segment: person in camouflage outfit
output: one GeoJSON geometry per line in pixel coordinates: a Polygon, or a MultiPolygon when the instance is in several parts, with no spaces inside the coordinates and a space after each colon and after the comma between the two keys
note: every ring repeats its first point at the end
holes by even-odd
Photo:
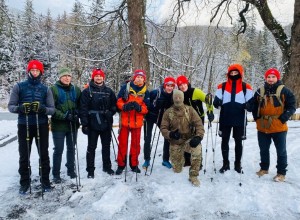
{"type": "Polygon", "coordinates": [[[200,181],[198,180],[199,170],[201,162],[201,141],[204,135],[204,128],[201,119],[197,113],[192,106],[184,105],[184,95],[182,91],[178,90],[173,90],[173,98],[174,104],[170,108],[166,110],[163,116],[160,129],[162,134],[165,138],[169,140],[170,144],[170,158],[173,165],[173,169],[175,173],[181,173],[184,163],[184,152],[191,152],[191,166],[189,170],[189,181],[195,186],[200,186],[200,181]]]}

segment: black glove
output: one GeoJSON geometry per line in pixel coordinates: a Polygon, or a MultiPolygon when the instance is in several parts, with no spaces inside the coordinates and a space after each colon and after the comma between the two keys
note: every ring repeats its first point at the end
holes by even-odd
{"type": "Polygon", "coordinates": [[[179,129],[178,129],[174,131],[171,131],[169,134],[169,136],[170,138],[175,140],[179,140],[181,136],[180,132],[179,134],[179,129]]]}
{"type": "Polygon", "coordinates": [[[18,111],[21,113],[28,114],[31,110],[31,104],[29,103],[23,103],[22,105],[18,107],[18,111]]]}
{"type": "MultiPolygon", "coordinates": [[[[65,116],[65,120],[72,122],[76,121],[74,119],[74,115],[72,113],[68,112],[67,112],[65,116]]],[[[77,117],[78,119],[78,116],[77,117]]]]}
{"type": "Polygon", "coordinates": [[[142,110],[140,105],[136,102],[134,102],[136,101],[132,102],[132,104],[134,108],[137,112],[141,112],[141,110],[142,110]]]}
{"type": "Polygon", "coordinates": [[[209,105],[212,105],[213,97],[211,93],[207,93],[206,97],[205,98],[205,103],[209,105]]]}
{"type": "Polygon", "coordinates": [[[89,131],[89,128],[87,126],[83,126],[82,129],[83,134],[88,135],[89,131]]]}
{"type": "Polygon", "coordinates": [[[214,120],[214,115],[212,111],[210,112],[211,111],[207,111],[207,117],[210,123],[211,122],[214,120]]]}
{"type": "Polygon", "coordinates": [[[123,105],[123,111],[125,111],[126,112],[134,109],[134,106],[132,102],[129,102],[123,105]]]}
{"type": "Polygon", "coordinates": [[[104,114],[107,119],[112,119],[110,118],[114,115],[113,114],[111,111],[107,110],[106,110],[104,114]]]}
{"type": "Polygon", "coordinates": [[[253,108],[251,107],[253,107],[251,103],[252,102],[246,102],[245,104],[245,108],[248,112],[252,112],[253,110],[253,108]]]}
{"type": "Polygon", "coordinates": [[[46,107],[39,104],[41,103],[37,101],[33,102],[31,104],[31,111],[36,112],[34,113],[38,113],[45,114],[46,112],[46,107]]]}
{"type": "Polygon", "coordinates": [[[190,147],[195,148],[201,143],[202,138],[200,136],[196,136],[192,138],[189,143],[190,145],[190,147]]]}
{"type": "Polygon", "coordinates": [[[213,102],[214,107],[217,108],[221,107],[223,103],[221,102],[224,102],[220,99],[216,97],[213,102]]]}

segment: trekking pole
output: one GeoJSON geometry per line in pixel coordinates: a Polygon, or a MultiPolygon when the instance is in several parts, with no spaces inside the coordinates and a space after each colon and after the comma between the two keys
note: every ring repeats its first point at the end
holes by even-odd
{"type": "MultiPolygon", "coordinates": [[[[113,138],[111,140],[112,142],[113,150],[115,158],[115,162],[117,162],[116,154],[115,149],[113,138]]],[[[115,136],[113,130],[112,126],[111,129],[111,130],[113,134],[113,136],[115,136]]],[[[118,145],[117,141],[116,144],[118,145]]],[[[116,139],[116,138],[115,137],[115,139],[116,139]]]]}
{"type": "Polygon", "coordinates": [[[40,178],[42,186],[42,191],[41,189],[42,195],[42,199],[44,199],[43,181],[42,177],[43,179],[42,168],[41,153],[40,139],[39,126],[39,119],[38,112],[36,112],[36,118],[37,134],[37,142],[39,154],[39,162],[40,178]]]}
{"type": "Polygon", "coordinates": [[[207,160],[208,146],[209,136],[209,132],[211,129],[210,130],[211,126],[211,124],[212,123],[208,122],[208,126],[207,139],[206,144],[205,155],[204,170],[204,175],[206,172],[206,168],[207,160]]]}
{"type": "MultiPolygon", "coordinates": [[[[130,161],[129,154],[129,150],[128,141],[127,142],[127,146],[125,158],[125,182],[127,182],[127,176],[128,166],[128,162],[130,162],[129,159],[130,161]]],[[[129,141],[129,134],[130,132],[128,132],[128,139],[129,141]]],[[[130,131],[130,129],[128,130],[130,131]]],[[[132,134],[131,135],[132,137],[132,134]]]]}
{"type": "MultiPolygon", "coordinates": [[[[213,134],[211,129],[211,132],[212,144],[213,160],[213,172],[216,174],[215,158],[215,151],[217,139],[218,133],[219,124],[220,122],[219,123],[220,119],[220,112],[219,110],[219,115],[216,127],[215,138],[214,144],[213,141],[213,134]]],[[[211,181],[213,181],[213,177],[211,177],[211,181]]]]}
{"type": "Polygon", "coordinates": [[[28,112],[25,113],[26,117],[26,136],[27,148],[28,164],[29,180],[29,189],[30,191],[29,191],[31,195],[31,175],[30,158],[30,143],[29,128],[28,113],[28,112]]]}
{"type": "Polygon", "coordinates": [[[155,159],[157,149],[160,136],[160,131],[159,129],[158,138],[157,136],[157,141],[154,154],[152,163],[150,172],[150,176],[152,173],[153,167],[155,159]]]}
{"type": "Polygon", "coordinates": [[[244,142],[246,138],[246,131],[247,115],[247,110],[245,109],[244,125],[243,138],[242,143],[241,162],[240,161],[241,165],[240,163],[241,168],[240,177],[240,181],[239,186],[242,186],[241,180],[243,172],[242,165],[243,152],[244,146],[244,142]]]}
{"type": "MultiPolygon", "coordinates": [[[[73,148],[74,154],[75,154],[75,150],[76,146],[74,145],[76,145],[74,139],[75,139],[74,136],[72,122],[70,120],[70,123],[71,137],[73,148]]],[[[78,192],[80,191],[79,188],[78,180],[79,174],[78,176],[79,170],[79,168],[77,171],[77,167],[76,163],[78,162],[77,160],[74,164],[76,175],[77,173],[75,180],[76,178],[76,188],[78,192]]],[[[78,153],[76,153],[77,157],[78,155],[78,153]]],[[[76,131],[76,130],[74,131],[75,133],[76,131]]],[[[78,159],[78,157],[76,158],[78,159]]]]}

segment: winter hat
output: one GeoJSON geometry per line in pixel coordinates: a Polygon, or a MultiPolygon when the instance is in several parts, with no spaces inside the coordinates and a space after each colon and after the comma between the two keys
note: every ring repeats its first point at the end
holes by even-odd
{"type": "Polygon", "coordinates": [[[277,78],[277,80],[280,80],[280,72],[275,68],[272,68],[268,69],[265,73],[265,79],[269,76],[267,75],[274,74],[277,78]]]}
{"type": "Polygon", "coordinates": [[[242,77],[244,73],[244,70],[242,66],[243,65],[237,64],[232,64],[228,67],[228,71],[227,74],[229,75],[230,72],[235,70],[239,72],[242,77]]]}
{"type": "Polygon", "coordinates": [[[146,81],[146,72],[145,71],[141,69],[138,69],[134,71],[133,80],[134,81],[137,76],[141,76],[145,79],[143,80],[146,81]]]}
{"type": "Polygon", "coordinates": [[[179,106],[185,105],[184,104],[184,93],[181,91],[177,89],[176,89],[174,90],[173,91],[173,99],[174,105],[178,107],[179,106]]]}
{"type": "Polygon", "coordinates": [[[189,82],[186,76],[182,75],[178,76],[176,80],[178,88],[181,84],[188,84],[189,82]]]}
{"type": "Polygon", "coordinates": [[[94,69],[92,73],[92,77],[91,75],[92,80],[94,80],[94,78],[96,75],[100,75],[101,76],[105,79],[105,74],[103,70],[99,69],[94,69]]]}
{"type": "Polygon", "coordinates": [[[71,70],[68,68],[63,68],[61,69],[60,69],[58,73],[58,77],[61,78],[62,76],[66,76],[67,75],[72,76],[71,70]]]}
{"type": "Polygon", "coordinates": [[[165,78],[164,81],[163,85],[164,89],[167,85],[171,85],[175,86],[176,82],[176,81],[173,77],[169,76],[165,78]]]}
{"type": "Polygon", "coordinates": [[[44,71],[44,69],[43,65],[40,61],[36,60],[31,60],[28,64],[27,68],[27,72],[30,72],[31,69],[36,69],[40,70],[40,71],[43,75],[44,71]]]}

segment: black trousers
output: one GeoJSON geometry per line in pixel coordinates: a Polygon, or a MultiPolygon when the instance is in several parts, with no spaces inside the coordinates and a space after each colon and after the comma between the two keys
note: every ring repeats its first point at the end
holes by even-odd
{"type": "Polygon", "coordinates": [[[49,151],[48,153],[49,143],[49,129],[48,124],[43,124],[39,125],[39,136],[37,130],[37,125],[29,125],[28,128],[29,136],[27,141],[27,126],[25,125],[18,124],[18,131],[19,153],[19,164],[20,184],[25,185],[30,183],[31,169],[30,160],[31,148],[34,137],[35,141],[39,155],[40,159],[39,168],[39,173],[41,178],[40,180],[43,185],[49,186],[50,184],[49,178],[50,168],[49,151]],[[37,142],[39,137],[40,143],[37,142]]]}
{"type": "Polygon", "coordinates": [[[86,155],[86,159],[87,165],[86,170],[87,172],[91,172],[95,170],[95,151],[97,147],[98,139],[99,135],[100,136],[102,147],[102,153],[103,169],[106,169],[111,168],[110,152],[111,134],[111,129],[109,128],[108,130],[102,131],[90,130],[88,134],[88,145],[86,155]]]}

